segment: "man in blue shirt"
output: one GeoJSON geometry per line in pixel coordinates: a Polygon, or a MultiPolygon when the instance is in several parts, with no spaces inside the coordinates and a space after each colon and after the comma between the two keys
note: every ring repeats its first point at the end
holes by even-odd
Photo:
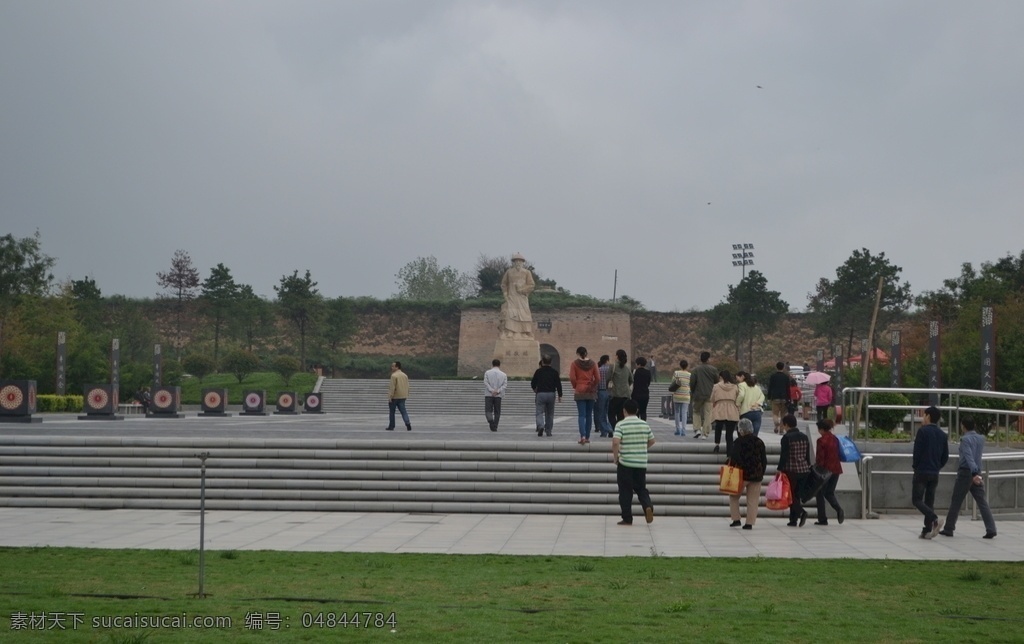
{"type": "Polygon", "coordinates": [[[965,418],[960,421],[963,432],[959,448],[959,458],[957,475],[944,528],[938,533],[952,538],[961,506],[969,490],[982,517],[986,530],[985,539],[993,539],[996,535],[995,521],[987,500],[982,475],[982,455],[985,441],[984,437],[976,432],[974,419],[965,418]]]}
{"type": "Polygon", "coordinates": [[[930,406],[923,413],[928,422],[918,430],[914,443],[913,458],[912,503],[924,516],[924,526],[920,538],[931,539],[939,532],[943,524],[934,511],[934,498],[940,472],[949,460],[948,443],[946,435],[937,425],[941,415],[938,407],[930,406]]]}

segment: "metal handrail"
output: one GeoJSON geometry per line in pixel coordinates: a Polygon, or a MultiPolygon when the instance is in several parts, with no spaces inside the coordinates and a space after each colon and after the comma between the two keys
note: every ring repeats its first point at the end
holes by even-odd
{"type": "MultiPolygon", "coordinates": [[[[904,388],[882,387],[847,387],[842,390],[841,398],[844,408],[858,404],[857,395],[864,394],[865,412],[862,419],[864,436],[867,436],[871,409],[908,410],[910,414],[910,436],[915,437],[917,427],[915,422],[920,420],[914,411],[922,409],[922,405],[871,405],[870,400],[870,393],[896,393],[935,396],[939,398],[937,407],[946,413],[950,436],[955,438],[959,436],[960,419],[961,413],[994,415],[997,426],[1010,428],[1010,417],[1024,417],[1024,410],[997,410],[960,406],[960,396],[968,396],[1024,402],[1024,394],[983,390],[944,388],[904,388]],[[1004,425],[1000,425],[1000,420],[1006,421],[1004,425]],[[943,395],[947,399],[943,405],[943,395]]],[[[853,423],[851,419],[846,419],[848,433],[852,439],[857,440],[857,433],[861,428],[853,423]]],[[[996,446],[1001,445],[998,434],[993,442],[996,446]]],[[[1009,432],[1007,432],[1007,446],[1009,443],[1009,432]]]]}
{"type": "MultiPolygon", "coordinates": [[[[877,472],[873,471],[873,462],[875,458],[912,458],[911,454],[874,453],[862,454],[859,470],[862,496],[861,505],[861,517],[876,519],[881,515],[874,511],[873,498],[873,475],[891,475],[912,476],[915,472],[900,470],[888,470],[877,472]]],[[[986,484],[993,479],[1024,479],[1024,469],[1002,470],[991,470],[991,462],[1018,460],[1024,460],[1024,451],[1020,452],[1001,453],[982,456],[983,469],[982,476],[986,484]]],[[[1014,504],[1012,509],[1017,513],[1021,508],[1019,493],[1019,485],[1014,485],[1014,504]]],[[[971,511],[972,519],[977,520],[977,509],[972,496],[967,496],[968,507],[971,511]]],[[[940,472],[940,476],[955,476],[956,472],[940,472]]]]}

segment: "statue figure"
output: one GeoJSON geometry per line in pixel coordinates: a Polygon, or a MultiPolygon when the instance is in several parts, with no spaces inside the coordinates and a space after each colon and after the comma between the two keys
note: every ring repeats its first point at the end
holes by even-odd
{"type": "Polygon", "coordinates": [[[501,309],[499,327],[500,337],[514,339],[533,339],[533,326],[532,317],[529,306],[529,295],[536,289],[532,273],[525,265],[527,259],[517,252],[512,258],[512,267],[505,272],[501,284],[504,300],[501,309]]]}

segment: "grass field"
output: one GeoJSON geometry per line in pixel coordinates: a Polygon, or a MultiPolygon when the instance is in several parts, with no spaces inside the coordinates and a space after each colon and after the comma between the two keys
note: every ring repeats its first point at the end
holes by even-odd
{"type": "Polygon", "coordinates": [[[230,404],[240,404],[243,399],[243,392],[247,390],[266,390],[268,405],[272,405],[276,402],[277,393],[281,391],[293,391],[297,393],[301,402],[303,394],[312,391],[317,379],[315,375],[308,373],[301,373],[293,375],[287,384],[281,376],[273,372],[257,372],[250,374],[241,384],[232,374],[212,374],[205,377],[201,383],[197,377],[184,378],[181,385],[182,403],[197,405],[202,402],[202,388],[225,388],[229,390],[228,399],[230,404]]]}
{"type": "Polygon", "coordinates": [[[0,642],[310,642],[344,640],[427,642],[779,642],[1020,642],[1024,616],[1024,564],[840,560],[613,558],[225,551],[205,553],[205,598],[198,598],[198,554],[193,551],[102,550],[51,548],[0,548],[0,642]],[[230,626],[203,628],[179,626],[172,621],[196,619],[231,618],[230,626]],[[139,620],[164,615],[166,628],[139,627],[139,620]],[[64,631],[54,626],[63,614],[64,631]]]}

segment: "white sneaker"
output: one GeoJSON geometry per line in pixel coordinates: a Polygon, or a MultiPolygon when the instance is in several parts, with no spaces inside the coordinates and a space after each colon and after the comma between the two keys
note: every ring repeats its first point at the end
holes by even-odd
{"type": "Polygon", "coordinates": [[[709,436],[701,432],[700,439],[705,440],[707,440],[708,437],[709,436]]]}

